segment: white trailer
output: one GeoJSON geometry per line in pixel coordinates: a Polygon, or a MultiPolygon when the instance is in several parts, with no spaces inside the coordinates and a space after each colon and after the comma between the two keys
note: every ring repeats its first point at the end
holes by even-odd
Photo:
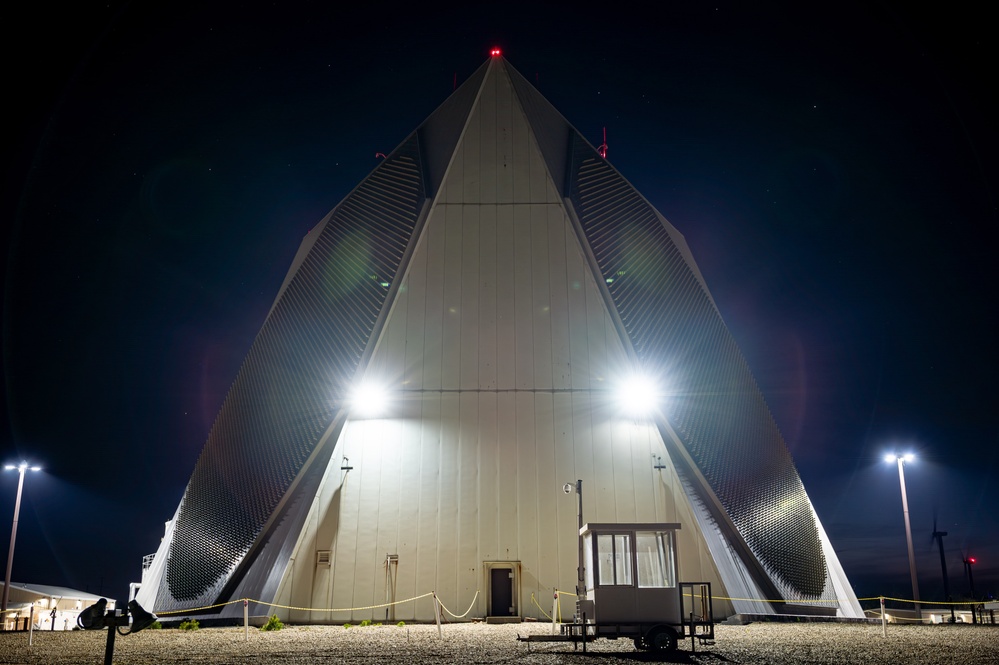
{"type": "Polygon", "coordinates": [[[637,649],[661,652],[672,652],[680,639],[707,641],[715,639],[710,583],[679,581],[675,533],[681,526],[676,523],[598,523],[584,525],[579,529],[580,547],[580,565],[576,612],[573,622],[562,625],[560,635],[533,635],[522,639],[529,641],[571,641],[585,650],[587,642],[599,638],[632,638],[637,649]]]}

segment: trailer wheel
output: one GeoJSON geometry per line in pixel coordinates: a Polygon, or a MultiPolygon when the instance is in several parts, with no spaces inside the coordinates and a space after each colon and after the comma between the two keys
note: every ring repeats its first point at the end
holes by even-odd
{"type": "Polygon", "coordinates": [[[634,645],[636,649],[640,651],[647,651],[651,648],[647,641],[645,636],[638,636],[634,638],[634,645]]]}
{"type": "Polygon", "coordinates": [[[648,646],[647,649],[658,652],[667,652],[675,650],[677,646],[677,634],[673,629],[667,626],[658,626],[649,631],[646,635],[643,640],[648,646]]]}

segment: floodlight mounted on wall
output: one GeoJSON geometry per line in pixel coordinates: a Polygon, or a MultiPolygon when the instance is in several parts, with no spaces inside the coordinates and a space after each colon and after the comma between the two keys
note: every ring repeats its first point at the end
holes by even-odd
{"type": "Polygon", "coordinates": [[[660,406],[661,392],[659,387],[655,381],[646,375],[635,373],[618,382],[615,392],[615,399],[620,409],[625,413],[636,418],[648,417],[660,406]]]}
{"type": "Polygon", "coordinates": [[[379,416],[385,412],[390,401],[388,388],[370,380],[365,380],[353,389],[349,398],[351,413],[360,418],[379,416]]]}

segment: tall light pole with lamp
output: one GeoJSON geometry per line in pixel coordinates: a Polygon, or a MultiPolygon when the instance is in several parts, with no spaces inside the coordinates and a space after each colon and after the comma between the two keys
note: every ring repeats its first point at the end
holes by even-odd
{"type": "Polygon", "coordinates": [[[25,474],[25,470],[38,471],[42,468],[23,461],[18,465],[5,465],[4,470],[11,470],[17,469],[19,473],[19,479],[14,512],[12,529],[3,591],[0,603],[0,617],[2,617],[2,624],[4,631],[6,627],[6,614],[8,603],[12,567],[20,506],[25,474]]]}
{"type": "Polygon", "coordinates": [[[885,456],[885,461],[889,463],[896,462],[898,467],[900,485],[909,561],[912,589],[915,610],[917,617],[921,620],[921,612],[913,544],[910,523],[904,476],[904,463],[914,461],[915,457],[912,453],[901,455],[892,453],[885,456]]]}

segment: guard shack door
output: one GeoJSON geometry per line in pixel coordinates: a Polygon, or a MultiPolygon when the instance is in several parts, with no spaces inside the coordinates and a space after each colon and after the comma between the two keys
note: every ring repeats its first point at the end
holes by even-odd
{"type": "Polygon", "coordinates": [[[630,524],[586,524],[580,533],[583,538],[586,574],[587,597],[594,602],[594,620],[598,624],[621,623],[654,623],[677,624],[681,622],[680,596],[677,581],[677,561],[674,535],[680,524],[648,523],[630,524]]]}

